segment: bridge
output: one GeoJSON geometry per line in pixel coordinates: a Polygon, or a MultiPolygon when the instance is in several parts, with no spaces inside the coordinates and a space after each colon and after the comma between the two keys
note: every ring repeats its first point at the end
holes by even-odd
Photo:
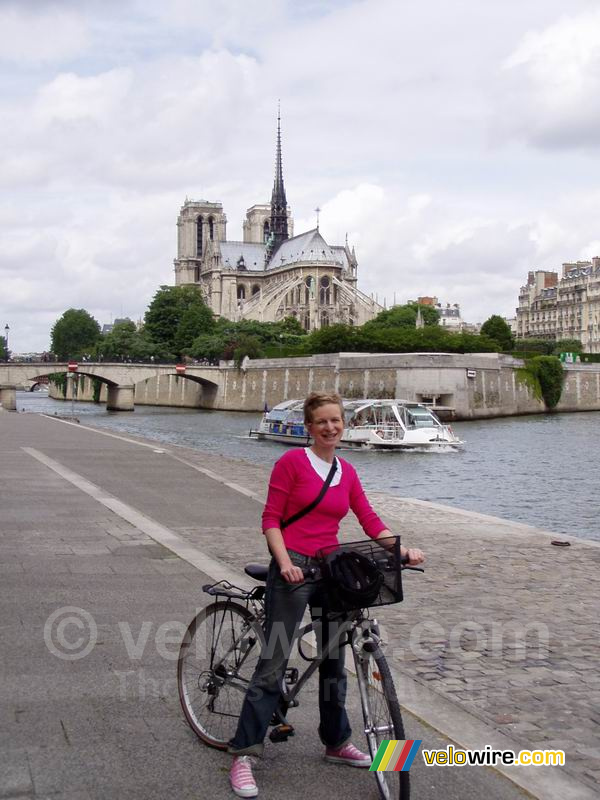
{"type": "MultiPolygon", "coordinates": [[[[0,407],[9,410],[16,410],[16,391],[18,387],[32,389],[38,384],[48,382],[48,376],[58,374],[85,376],[99,381],[107,386],[107,409],[118,411],[133,411],[135,404],[135,386],[147,379],[173,375],[180,379],[194,381],[202,386],[202,406],[209,408],[216,407],[223,387],[223,371],[217,366],[167,364],[161,365],[133,363],[87,362],[79,362],[75,373],[69,373],[69,362],[10,363],[0,364],[0,407]]],[[[68,390],[72,393],[72,383],[68,390]]]]}

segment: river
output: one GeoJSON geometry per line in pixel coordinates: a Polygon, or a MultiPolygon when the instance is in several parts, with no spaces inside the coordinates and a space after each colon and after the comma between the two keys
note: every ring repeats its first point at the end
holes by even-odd
{"type": "MultiPolygon", "coordinates": [[[[525,523],[553,531],[600,541],[600,526],[596,496],[600,412],[543,415],[454,423],[453,428],[467,444],[462,452],[436,453],[400,453],[344,452],[342,456],[357,466],[365,488],[445,504],[525,523]]],[[[283,447],[274,443],[249,440],[249,428],[258,424],[259,415],[247,413],[137,406],[134,413],[107,412],[104,406],[90,403],[75,403],[75,414],[82,422],[120,432],[222,454],[269,466],[282,454],[283,447]]],[[[45,392],[18,392],[17,400],[18,411],[70,414],[70,402],[51,400],[45,392]]]]}

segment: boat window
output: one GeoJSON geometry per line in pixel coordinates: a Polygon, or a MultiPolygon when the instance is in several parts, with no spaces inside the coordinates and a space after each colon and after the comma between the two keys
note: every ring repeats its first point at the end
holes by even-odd
{"type": "Polygon", "coordinates": [[[434,418],[425,408],[413,408],[411,409],[406,409],[408,421],[408,424],[412,427],[433,427],[437,424],[434,418]]]}

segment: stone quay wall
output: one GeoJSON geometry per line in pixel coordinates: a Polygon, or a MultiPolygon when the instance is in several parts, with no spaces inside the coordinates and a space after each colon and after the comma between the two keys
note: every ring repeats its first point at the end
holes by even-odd
{"type": "MultiPolygon", "coordinates": [[[[259,412],[287,399],[302,398],[312,391],[336,391],[346,398],[401,398],[408,401],[431,402],[447,411],[441,415],[459,420],[519,415],[545,412],[544,405],[518,376],[524,362],[498,354],[345,354],[341,353],[300,358],[247,360],[240,369],[231,362],[222,362],[218,373],[219,387],[209,398],[201,384],[183,376],[165,374],[135,383],[135,404],[193,408],[210,408],[259,412]]],[[[558,411],[600,410],[600,364],[565,365],[566,378],[558,411]]],[[[92,379],[81,376],[79,400],[93,400],[92,379]]],[[[51,385],[51,396],[62,397],[62,392],[51,385]]],[[[99,400],[105,403],[107,390],[103,385],[99,400]]]]}

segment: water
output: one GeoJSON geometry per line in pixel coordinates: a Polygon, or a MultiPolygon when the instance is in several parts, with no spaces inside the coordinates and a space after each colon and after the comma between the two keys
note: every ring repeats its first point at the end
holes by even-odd
{"type": "MultiPolygon", "coordinates": [[[[398,453],[344,452],[343,456],[357,467],[365,488],[404,497],[423,499],[519,521],[550,530],[600,541],[597,494],[597,457],[600,441],[600,411],[571,414],[546,415],[457,423],[452,427],[467,444],[463,452],[437,453],[398,453]]],[[[82,422],[124,433],[134,434],[165,443],[173,443],[234,457],[269,466],[281,455],[284,447],[270,442],[256,442],[248,438],[248,430],[257,425],[261,414],[138,406],[133,413],[106,412],[104,406],[87,403],[75,403],[75,412],[82,422]]],[[[70,402],[50,400],[46,393],[19,392],[17,396],[18,410],[70,415],[70,402]]]]}

